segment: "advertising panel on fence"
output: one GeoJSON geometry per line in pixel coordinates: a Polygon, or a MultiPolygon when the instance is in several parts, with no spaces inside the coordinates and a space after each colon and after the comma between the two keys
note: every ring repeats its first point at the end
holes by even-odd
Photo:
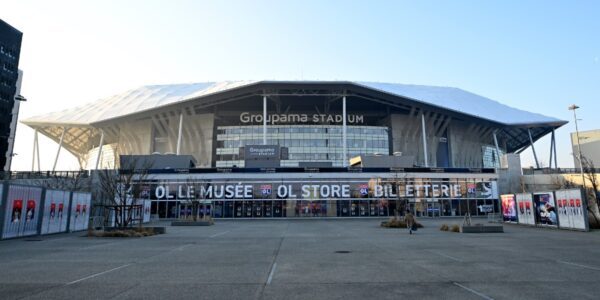
{"type": "Polygon", "coordinates": [[[70,191],[54,190],[46,190],[44,205],[44,209],[41,230],[40,234],[49,234],[61,232],[65,232],[67,230],[68,214],[67,210],[69,206],[70,191]]]}
{"type": "Polygon", "coordinates": [[[150,222],[151,208],[151,201],[149,200],[144,200],[143,203],[144,204],[143,209],[143,223],[147,223],[150,222]]]}
{"type": "Polygon", "coordinates": [[[532,195],[528,193],[523,194],[516,194],[516,199],[518,210],[517,209],[518,215],[518,223],[521,224],[531,225],[535,225],[534,208],[532,195]]]}
{"type": "Polygon", "coordinates": [[[533,199],[534,199],[535,210],[536,224],[548,226],[558,226],[558,217],[556,211],[556,207],[553,192],[541,192],[539,193],[534,193],[533,199]]]}
{"type": "Polygon", "coordinates": [[[24,186],[10,185],[8,189],[7,200],[5,207],[5,217],[2,238],[8,238],[32,235],[37,234],[38,223],[39,221],[40,207],[42,188],[24,186]]]}
{"type": "Polygon", "coordinates": [[[503,217],[503,221],[506,222],[517,222],[517,213],[515,195],[511,194],[504,194],[506,195],[501,195],[502,211],[503,217]]]}
{"type": "Polygon", "coordinates": [[[560,228],[574,229],[587,231],[589,229],[587,219],[587,211],[581,190],[579,189],[570,189],[566,190],[558,190],[555,192],[557,205],[558,209],[559,225],[560,228]]]}
{"type": "Polygon", "coordinates": [[[71,204],[69,232],[77,231],[86,230],[88,225],[89,219],[89,213],[91,209],[91,193],[73,192],[71,204]]]}

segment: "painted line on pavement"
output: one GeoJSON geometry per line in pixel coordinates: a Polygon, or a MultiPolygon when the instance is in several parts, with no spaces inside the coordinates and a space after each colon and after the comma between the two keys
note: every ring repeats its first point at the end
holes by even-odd
{"type": "Polygon", "coordinates": [[[452,256],[448,255],[435,251],[431,250],[426,250],[429,252],[443,257],[448,258],[455,261],[459,262],[463,262],[462,260],[452,256]]]}
{"type": "Polygon", "coordinates": [[[596,270],[596,271],[600,271],[600,268],[575,263],[565,261],[557,260],[557,262],[561,263],[575,266],[587,269],[596,270]]]}
{"type": "Polygon", "coordinates": [[[133,265],[131,263],[129,264],[123,265],[115,268],[98,273],[82,278],[65,284],[66,286],[70,285],[75,284],[82,281],[96,277],[116,270],[124,268],[128,266],[133,265]]]}
{"type": "Polygon", "coordinates": [[[184,245],[183,245],[172,250],[173,251],[182,251],[183,249],[193,245],[195,244],[186,244],[184,245]]]}
{"type": "Polygon", "coordinates": [[[271,283],[273,276],[274,275],[277,264],[278,263],[274,263],[272,267],[266,284],[269,285],[271,283]]]}
{"type": "Polygon", "coordinates": [[[211,235],[210,237],[209,235],[209,238],[213,238],[218,236],[223,235],[231,231],[229,230],[224,232],[223,232],[211,235]]]}
{"type": "Polygon", "coordinates": [[[453,282],[453,284],[466,290],[487,300],[494,300],[494,299],[484,294],[469,288],[460,284],[456,282],[453,282]]]}

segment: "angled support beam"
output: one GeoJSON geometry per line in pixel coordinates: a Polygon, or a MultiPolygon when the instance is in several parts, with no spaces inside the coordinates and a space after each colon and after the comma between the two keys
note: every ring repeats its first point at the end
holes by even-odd
{"type": "Polygon", "coordinates": [[[100,130],[101,134],[100,141],[99,145],[98,152],[94,169],[97,170],[98,170],[98,168],[100,160],[102,153],[103,144],[104,140],[104,132],[101,128],[100,130]]]}
{"type": "Polygon", "coordinates": [[[528,127],[528,132],[530,143],[533,153],[536,165],[536,168],[540,168],[536,152],[534,147],[534,143],[532,137],[531,131],[528,127]]]}
{"type": "Polygon", "coordinates": [[[549,164],[549,168],[552,168],[553,156],[553,150],[554,146],[553,146],[555,142],[553,133],[551,136],[550,147],[549,164]]]}
{"type": "Polygon", "coordinates": [[[497,137],[497,130],[496,130],[494,131],[493,132],[493,138],[496,150],[496,157],[498,164],[499,168],[500,166],[500,150],[497,137]]]}
{"type": "Polygon", "coordinates": [[[555,130],[553,128],[552,132],[553,146],[554,158],[554,162],[555,168],[559,169],[558,168],[557,161],[556,144],[555,134],[555,130]]]}
{"type": "Polygon", "coordinates": [[[38,134],[36,130],[35,139],[36,151],[37,161],[38,171],[41,172],[40,160],[40,156],[39,141],[38,134]]]}
{"type": "Polygon", "coordinates": [[[38,129],[36,128],[34,132],[33,145],[32,161],[31,170],[33,173],[35,170],[35,166],[36,150],[38,146],[37,141],[38,129]]]}
{"type": "Polygon", "coordinates": [[[63,143],[64,137],[66,131],[66,127],[63,127],[62,133],[60,139],[59,144],[56,155],[53,166],[52,171],[54,172],[56,167],[60,152],[63,143]]]}
{"type": "Polygon", "coordinates": [[[181,145],[182,135],[183,117],[183,111],[181,111],[179,117],[179,124],[177,141],[176,150],[176,154],[179,155],[180,155],[181,145]]]}

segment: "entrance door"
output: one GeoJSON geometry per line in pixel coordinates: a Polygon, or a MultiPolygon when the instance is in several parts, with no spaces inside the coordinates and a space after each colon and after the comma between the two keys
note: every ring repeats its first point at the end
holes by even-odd
{"type": "Polygon", "coordinates": [[[264,213],[264,217],[271,217],[273,216],[272,211],[272,201],[264,201],[263,205],[264,213]]]}
{"type": "Polygon", "coordinates": [[[263,206],[264,202],[262,201],[253,201],[253,205],[252,203],[253,208],[253,212],[252,217],[257,218],[262,218],[263,216],[263,206]]]}
{"type": "Polygon", "coordinates": [[[350,216],[350,201],[348,200],[337,200],[337,211],[338,209],[337,216],[340,217],[346,217],[350,216]]]}
{"type": "Polygon", "coordinates": [[[429,217],[440,217],[441,213],[441,207],[440,203],[436,202],[427,202],[427,208],[426,215],[429,217]]]}
{"type": "Polygon", "coordinates": [[[358,217],[359,215],[359,201],[355,200],[352,200],[350,206],[350,216],[353,217],[358,217]]]}
{"type": "Polygon", "coordinates": [[[242,218],[244,217],[243,202],[244,201],[234,201],[235,217],[236,218],[242,218]]]}
{"type": "Polygon", "coordinates": [[[252,201],[244,201],[243,205],[244,207],[244,213],[243,217],[248,218],[252,218],[252,214],[253,210],[252,201]]]}
{"type": "Polygon", "coordinates": [[[283,201],[279,200],[281,201],[274,201],[273,206],[273,216],[278,218],[283,216],[283,201]]]}

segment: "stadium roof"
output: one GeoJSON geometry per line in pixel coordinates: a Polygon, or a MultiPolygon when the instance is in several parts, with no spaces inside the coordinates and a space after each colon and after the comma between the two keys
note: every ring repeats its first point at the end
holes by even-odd
{"type": "MultiPolygon", "coordinates": [[[[289,83],[291,82],[255,81],[227,81],[223,82],[215,82],[145,86],[80,106],[61,111],[37,116],[21,121],[28,125],[40,124],[75,125],[88,125],[137,113],[191,100],[197,100],[204,97],[235,89],[263,83],[289,83]]],[[[477,95],[457,88],[387,83],[365,82],[339,82],[379,91],[387,94],[471,116],[507,125],[514,125],[562,123],[566,122],[555,118],[514,108],[482,96],[477,95]]],[[[315,83],[337,83],[324,81],[315,83]]],[[[305,82],[310,85],[316,82],[305,82]]],[[[292,83],[305,83],[300,81],[292,83]]]]}
{"type": "Polygon", "coordinates": [[[58,142],[64,129],[65,137],[63,145],[68,151],[80,156],[87,153],[90,140],[94,135],[90,129],[110,127],[112,121],[130,116],[154,112],[164,109],[172,110],[189,105],[201,107],[208,107],[231,101],[242,101],[248,97],[264,95],[288,95],[307,96],[332,95],[331,90],[336,95],[345,95],[386,104],[410,110],[431,111],[466,119],[479,120],[486,124],[485,130],[497,129],[498,138],[505,138],[507,152],[521,152],[530,145],[530,138],[535,141],[555,129],[567,123],[566,121],[511,107],[490,99],[457,88],[370,82],[326,81],[225,81],[200,83],[145,86],[103,99],[66,110],[44,114],[26,119],[21,122],[58,142]]]}

